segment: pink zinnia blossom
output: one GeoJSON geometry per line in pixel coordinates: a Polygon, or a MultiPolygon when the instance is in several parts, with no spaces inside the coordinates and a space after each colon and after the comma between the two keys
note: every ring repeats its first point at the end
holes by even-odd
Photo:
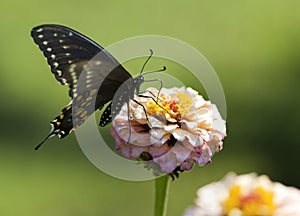
{"type": "Polygon", "coordinates": [[[226,135],[225,121],[221,117],[216,106],[209,101],[204,100],[196,91],[190,88],[181,87],[168,89],[162,88],[158,97],[153,97],[158,94],[158,89],[150,88],[145,95],[149,97],[141,97],[135,96],[135,100],[142,104],[147,112],[145,113],[143,107],[131,100],[129,104],[129,109],[130,128],[129,126],[127,105],[125,103],[120,112],[114,119],[112,123],[111,134],[115,140],[115,147],[125,158],[133,158],[146,160],[157,168],[153,171],[157,174],[164,173],[172,174],[176,168],[177,171],[191,170],[194,164],[203,165],[211,162],[211,158],[214,153],[222,149],[223,144],[222,140],[226,135]]]}

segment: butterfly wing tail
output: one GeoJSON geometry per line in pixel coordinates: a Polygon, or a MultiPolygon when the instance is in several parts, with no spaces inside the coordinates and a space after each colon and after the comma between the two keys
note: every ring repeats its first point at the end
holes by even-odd
{"type": "Polygon", "coordinates": [[[53,136],[57,134],[57,133],[52,130],[43,141],[34,148],[34,150],[38,150],[43,144],[46,140],[53,136]]]}
{"type": "Polygon", "coordinates": [[[68,105],[64,108],[63,109],[60,115],[59,115],[53,120],[50,123],[52,127],[51,131],[50,132],[42,142],[33,149],[38,150],[43,144],[46,141],[51,137],[56,135],[60,138],[64,138],[66,136],[73,130],[72,113],[72,104],[71,104],[69,105],[68,105]]]}

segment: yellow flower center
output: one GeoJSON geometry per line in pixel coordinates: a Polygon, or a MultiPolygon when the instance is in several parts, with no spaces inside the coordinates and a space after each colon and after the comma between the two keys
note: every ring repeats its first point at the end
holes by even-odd
{"type": "Polygon", "coordinates": [[[150,113],[155,113],[158,115],[164,115],[164,116],[169,113],[170,117],[178,119],[190,110],[192,104],[192,100],[190,99],[188,95],[185,94],[178,91],[177,94],[179,101],[173,100],[169,98],[162,96],[157,102],[151,101],[148,103],[147,107],[147,111],[150,113]]]}
{"type": "Polygon", "coordinates": [[[181,114],[182,117],[183,115],[184,117],[185,113],[189,112],[192,105],[192,101],[189,96],[185,94],[178,91],[177,94],[178,100],[179,98],[179,103],[178,108],[179,106],[179,111],[181,114]]]}
{"type": "Polygon", "coordinates": [[[224,211],[226,216],[230,216],[234,212],[238,211],[244,216],[253,216],[251,215],[260,216],[269,216],[273,215],[275,208],[273,201],[273,192],[268,191],[262,187],[257,187],[252,190],[246,194],[241,194],[241,186],[233,186],[230,190],[228,198],[223,202],[224,211]]]}

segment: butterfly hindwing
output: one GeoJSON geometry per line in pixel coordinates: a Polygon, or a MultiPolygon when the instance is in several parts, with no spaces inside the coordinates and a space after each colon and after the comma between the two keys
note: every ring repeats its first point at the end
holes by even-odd
{"type": "Polygon", "coordinates": [[[101,116],[99,126],[103,127],[110,123],[112,121],[112,117],[111,108],[112,103],[109,103],[109,104],[103,112],[101,116]]]}
{"type": "Polygon", "coordinates": [[[112,121],[121,110],[124,103],[129,103],[131,98],[133,98],[134,88],[133,84],[132,86],[133,80],[134,79],[130,78],[123,83],[122,84],[116,91],[114,97],[112,98],[112,102],[108,105],[102,114],[99,125],[102,127],[106,126],[108,124],[112,121]],[[131,95],[132,93],[132,97],[131,95]]]}

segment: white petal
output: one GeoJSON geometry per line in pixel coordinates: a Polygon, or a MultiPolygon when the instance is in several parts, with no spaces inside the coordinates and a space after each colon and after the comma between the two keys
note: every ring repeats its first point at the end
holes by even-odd
{"type": "Polygon", "coordinates": [[[175,130],[172,134],[176,140],[181,141],[183,141],[185,139],[187,132],[183,130],[179,129],[175,130]]]}
{"type": "Polygon", "coordinates": [[[186,136],[190,144],[196,147],[196,146],[200,146],[203,142],[203,139],[199,136],[189,133],[187,133],[186,136]]]}
{"type": "Polygon", "coordinates": [[[149,123],[151,127],[152,129],[152,127],[159,128],[163,128],[164,126],[164,124],[160,121],[157,119],[153,117],[149,117],[149,123]]]}
{"type": "Polygon", "coordinates": [[[151,137],[153,137],[155,139],[160,139],[167,133],[162,129],[151,129],[150,131],[151,137]]]}
{"type": "Polygon", "coordinates": [[[186,120],[182,120],[181,123],[184,123],[189,129],[193,130],[197,130],[198,126],[197,128],[198,124],[197,122],[191,122],[186,120]]]}
{"type": "Polygon", "coordinates": [[[134,110],[134,117],[137,119],[146,119],[146,115],[142,107],[140,106],[138,107],[134,110]]]}
{"type": "Polygon", "coordinates": [[[172,133],[175,129],[179,127],[177,124],[170,124],[172,125],[168,125],[164,126],[164,130],[167,132],[172,133]]]}

